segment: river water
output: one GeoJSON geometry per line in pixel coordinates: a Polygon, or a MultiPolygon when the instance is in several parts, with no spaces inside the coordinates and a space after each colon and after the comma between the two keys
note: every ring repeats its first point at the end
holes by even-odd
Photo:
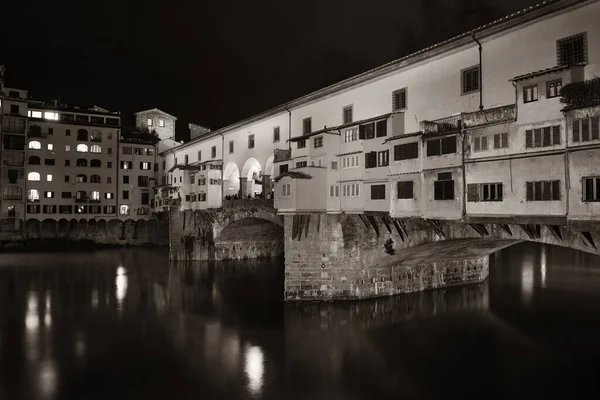
{"type": "Polygon", "coordinates": [[[544,396],[571,398],[599,398],[600,372],[600,258],[562,248],[522,242],[492,256],[489,278],[482,284],[375,300],[334,304],[283,304],[283,260],[212,263],[169,263],[166,250],[127,249],[91,253],[0,255],[0,399],[213,399],[242,398],[297,399],[347,399],[538,398],[544,396]]]}

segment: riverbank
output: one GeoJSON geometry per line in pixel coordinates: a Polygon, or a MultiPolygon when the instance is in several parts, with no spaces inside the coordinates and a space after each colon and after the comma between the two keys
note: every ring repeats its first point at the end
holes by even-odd
{"type": "Polygon", "coordinates": [[[31,239],[12,240],[0,241],[0,253],[27,253],[50,252],[73,252],[92,251],[117,248],[145,247],[149,248],[168,247],[168,245],[158,245],[149,243],[132,245],[131,243],[99,243],[90,239],[77,239],[51,238],[35,238],[31,239]]]}

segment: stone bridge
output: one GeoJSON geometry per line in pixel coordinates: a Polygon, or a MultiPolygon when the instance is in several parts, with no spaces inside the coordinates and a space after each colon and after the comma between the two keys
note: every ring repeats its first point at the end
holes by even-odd
{"type": "Polygon", "coordinates": [[[488,256],[504,247],[523,241],[531,241],[561,246],[599,255],[600,222],[571,222],[552,217],[526,218],[511,220],[455,220],[393,219],[386,215],[336,214],[277,215],[272,200],[248,199],[224,202],[223,208],[207,211],[200,210],[174,211],[171,215],[171,260],[218,260],[285,256],[285,300],[318,300],[357,299],[386,296],[483,281],[488,275],[488,256]]]}
{"type": "Polygon", "coordinates": [[[273,199],[243,199],[241,200],[224,200],[222,208],[211,210],[187,210],[183,211],[173,210],[170,215],[170,259],[175,260],[216,260],[277,257],[284,255],[284,218],[278,215],[273,207],[273,199]]]}
{"type": "Polygon", "coordinates": [[[567,247],[599,255],[600,222],[570,222],[544,217],[538,220],[534,218],[498,222],[490,220],[479,221],[406,219],[394,219],[384,215],[285,215],[285,300],[312,300],[356,299],[394,295],[482,281],[488,276],[488,255],[500,249],[525,240],[567,247]]]}

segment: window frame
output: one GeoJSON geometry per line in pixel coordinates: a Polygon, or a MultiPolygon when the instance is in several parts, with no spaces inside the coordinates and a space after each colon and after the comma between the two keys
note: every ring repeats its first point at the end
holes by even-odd
{"type": "Polygon", "coordinates": [[[481,65],[478,64],[465,68],[460,71],[461,81],[461,96],[471,94],[479,91],[481,86],[481,79],[480,66],[481,65]],[[476,88],[473,88],[466,90],[465,86],[467,82],[465,78],[467,73],[471,72],[476,70],[477,83],[476,88]]]}
{"type": "Polygon", "coordinates": [[[406,110],[407,108],[407,99],[408,101],[407,92],[407,87],[402,87],[404,88],[397,89],[392,92],[392,110],[393,112],[406,110]],[[400,99],[397,99],[397,95],[401,95],[400,99]],[[400,105],[397,105],[399,101],[400,105]]]}
{"type": "Polygon", "coordinates": [[[531,85],[523,86],[523,103],[525,104],[535,102],[539,100],[539,85],[537,84],[533,84],[531,85]],[[532,91],[532,97],[531,99],[527,99],[526,93],[527,94],[529,89],[533,90],[532,91]],[[535,98],[533,98],[533,94],[535,91],[535,98]]]}
{"type": "Polygon", "coordinates": [[[345,106],[342,109],[342,123],[343,125],[352,123],[354,121],[353,118],[353,104],[345,106]],[[349,111],[349,119],[346,118],[348,114],[347,114],[349,111]]]}
{"type": "Polygon", "coordinates": [[[562,79],[561,78],[552,80],[546,82],[546,98],[549,99],[553,98],[560,97],[560,91],[562,88],[562,79]],[[555,91],[554,95],[550,96],[550,91],[551,87],[554,87],[555,91]],[[557,85],[556,85],[558,82],[558,90],[556,90],[557,85]]]}

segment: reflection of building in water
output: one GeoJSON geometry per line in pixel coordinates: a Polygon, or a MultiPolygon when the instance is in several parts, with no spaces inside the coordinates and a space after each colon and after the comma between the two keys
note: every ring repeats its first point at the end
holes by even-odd
{"type": "Polygon", "coordinates": [[[527,254],[524,258],[521,273],[521,291],[523,302],[528,305],[530,305],[532,300],[533,295],[534,277],[534,259],[533,254],[527,254]]]}

